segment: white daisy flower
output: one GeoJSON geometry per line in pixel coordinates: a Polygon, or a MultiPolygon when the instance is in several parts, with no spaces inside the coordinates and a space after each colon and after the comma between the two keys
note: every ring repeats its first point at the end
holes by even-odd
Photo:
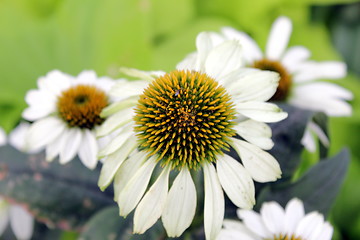
{"type": "MultiPolygon", "coordinates": [[[[281,78],[275,95],[270,99],[276,101],[285,101],[300,108],[323,112],[330,116],[347,116],[351,115],[352,111],[351,105],[345,101],[350,100],[354,97],[351,92],[335,84],[317,80],[328,79],[338,79],[346,76],[346,65],[342,62],[331,61],[317,62],[309,60],[311,53],[308,49],[302,46],[295,46],[287,48],[292,30],[292,22],[286,17],[280,17],[275,20],[272,26],[265,49],[264,55],[255,41],[244,32],[240,32],[232,28],[228,27],[222,29],[222,36],[212,35],[219,42],[230,39],[238,39],[243,46],[245,65],[256,68],[278,72],[281,78]]],[[[310,132],[306,132],[302,142],[309,151],[315,151],[316,147],[314,139],[311,136],[310,132]]],[[[320,137],[319,139],[326,145],[328,141],[327,137],[323,138],[317,134],[324,135],[323,133],[319,133],[320,128],[316,127],[314,129],[313,124],[306,129],[310,130],[320,137]]]]}
{"type": "Polygon", "coordinates": [[[9,222],[12,230],[14,234],[18,240],[26,240],[31,239],[33,233],[34,223],[34,219],[32,215],[31,215],[19,205],[15,204],[10,204],[8,203],[0,197],[0,236],[2,235],[6,228],[9,222]]]}
{"type": "Polygon", "coordinates": [[[41,77],[38,81],[38,89],[29,91],[25,99],[29,106],[24,110],[23,115],[24,119],[34,122],[28,130],[26,138],[26,150],[29,151],[46,148],[46,159],[51,162],[58,154],[61,164],[69,163],[77,154],[84,165],[93,170],[97,164],[98,143],[95,136],[95,129],[103,123],[104,119],[100,116],[100,112],[112,102],[107,93],[113,85],[115,81],[105,77],[98,78],[95,72],[91,71],[83,71],[76,78],[56,70],[48,73],[45,77],[41,77]]]}
{"type": "Polygon", "coordinates": [[[217,240],[283,240],[287,239],[296,240],[331,240],[333,229],[329,223],[325,221],[323,215],[315,211],[305,214],[304,207],[302,201],[296,198],[290,200],[284,210],[277,202],[272,202],[264,203],[261,208],[260,214],[252,210],[238,210],[238,215],[242,222],[231,220],[224,220],[224,228],[221,230],[217,240]]]}
{"type": "Polygon", "coordinates": [[[242,49],[237,41],[228,41],[214,47],[208,33],[201,33],[197,38],[197,51],[178,65],[177,70],[168,73],[158,72],[147,73],[135,70],[128,70],[129,74],[146,80],[119,84],[111,91],[117,96],[129,97],[111,105],[102,112],[109,117],[99,129],[98,135],[103,136],[110,133],[116,129],[120,132],[108,146],[100,152],[100,157],[106,156],[99,180],[100,189],[105,189],[114,178],[115,197],[120,209],[120,215],[126,216],[136,208],[134,216],[134,232],[141,234],[151,227],[160,217],[169,237],[180,236],[190,225],[195,214],[196,204],[196,188],[190,172],[195,174],[202,169],[204,173],[205,191],[204,224],[207,239],[215,239],[221,227],[224,215],[224,201],[223,190],[235,205],[242,208],[251,209],[255,202],[253,181],[264,182],[274,181],[282,176],[277,160],[262,149],[272,149],[271,130],[264,122],[277,122],[288,116],[275,105],[266,102],[276,91],[279,78],[278,74],[273,72],[241,68],[242,49]],[[242,160],[242,164],[230,156],[222,152],[231,146],[236,150],[242,160]],[[148,185],[153,172],[161,172],[156,180],[147,191],[148,185]],[[169,190],[169,172],[178,173],[169,190]],[[235,134],[240,135],[244,140],[234,138],[235,134]]]}

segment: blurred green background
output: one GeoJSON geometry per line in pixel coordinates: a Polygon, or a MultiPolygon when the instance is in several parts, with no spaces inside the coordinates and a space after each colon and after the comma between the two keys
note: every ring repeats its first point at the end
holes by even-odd
{"type": "MultiPolygon", "coordinates": [[[[93,69],[100,75],[107,75],[115,78],[121,76],[118,71],[120,65],[148,70],[171,70],[188,53],[195,50],[195,37],[200,31],[211,30],[217,31],[223,26],[231,26],[247,32],[264,48],[272,22],[279,16],[284,15],[290,17],[294,25],[290,45],[304,45],[312,51],[312,60],[345,60],[350,70],[348,77],[337,82],[353,91],[355,98],[352,102],[354,110],[353,116],[349,118],[331,118],[329,124],[332,142],[331,153],[338,152],[343,146],[349,146],[352,153],[352,160],[348,175],[330,217],[336,228],[336,232],[333,239],[360,239],[360,191],[358,185],[360,181],[360,150],[359,146],[360,126],[360,79],[360,2],[343,0],[177,0],[12,0],[0,0],[0,125],[9,132],[20,120],[21,112],[26,106],[24,99],[26,91],[36,87],[36,79],[51,70],[56,69],[75,75],[85,69],[93,69]]],[[[72,239],[74,235],[67,233],[62,239],[72,239]]]]}

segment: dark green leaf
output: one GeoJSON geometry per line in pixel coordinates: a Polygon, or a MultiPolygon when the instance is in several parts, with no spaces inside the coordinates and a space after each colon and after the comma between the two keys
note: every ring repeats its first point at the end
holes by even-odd
{"type": "Polygon", "coordinates": [[[101,192],[97,186],[97,182],[100,170],[98,168],[92,171],[83,166],[77,158],[65,165],[61,165],[56,161],[49,163],[45,161],[43,153],[28,155],[22,153],[9,146],[0,147],[0,154],[1,158],[0,167],[0,194],[12,200],[22,204],[39,220],[46,223],[49,226],[55,226],[64,229],[79,229],[92,214],[109,205],[113,204],[112,192],[101,192]]]}

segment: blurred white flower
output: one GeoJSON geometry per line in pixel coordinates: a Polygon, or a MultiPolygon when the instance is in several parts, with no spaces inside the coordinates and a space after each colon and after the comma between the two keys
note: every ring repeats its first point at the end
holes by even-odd
{"type": "Polygon", "coordinates": [[[5,145],[7,141],[6,136],[6,134],[3,128],[0,127],[0,146],[1,146],[5,145]]]}
{"type": "MultiPolygon", "coordinates": [[[[272,26],[265,49],[264,55],[255,41],[244,32],[240,32],[230,27],[226,27],[222,29],[222,35],[213,34],[213,38],[219,42],[230,39],[238,39],[243,47],[245,65],[256,68],[278,72],[281,77],[277,91],[271,100],[278,101],[285,101],[300,108],[323,112],[330,116],[347,116],[351,115],[352,111],[351,105],[347,101],[353,99],[353,94],[349,91],[335,84],[317,80],[336,79],[342,78],[346,76],[346,66],[343,62],[331,61],[316,62],[309,59],[311,52],[306,48],[302,46],[295,46],[287,48],[292,30],[292,22],[286,17],[280,17],[275,20],[272,26]]],[[[320,132],[309,126],[302,141],[306,148],[310,151],[315,151],[316,147],[315,142],[308,130],[316,134],[320,132]]],[[[325,138],[318,138],[326,145],[329,139],[325,138]]]]}
{"type": "Polygon", "coordinates": [[[25,151],[31,151],[46,148],[46,160],[51,161],[59,154],[60,163],[64,164],[72,160],[77,154],[84,165],[93,170],[97,164],[98,142],[95,136],[95,129],[102,124],[105,119],[100,116],[101,111],[113,101],[107,93],[115,82],[111,79],[104,77],[97,78],[95,71],[83,71],[76,77],[55,70],[50,72],[44,77],[39,78],[38,83],[38,89],[28,91],[25,99],[29,106],[22,114],[25,119],[34,122],[30,127],[26,135],[25,151]]]}
{"type": "Polygon", "coordinates": [[[210,36],[206,33],[199,33],[196,42],[198,51],[192,54],[178,65],[176,70],[169,73],[150,73],[128,69],[128,73],[146,80],[119,84],[111,90],[117,96],[128,96],[128,98],[115,103],[104,110],[104,115],[110,115],[98,131],[99,136],[107,135],[116,129],[120,132],[109,145],[101,151],[100,156],[106,156],[99,180],[99,186],[103,189],[109,185],[114,177],[115,199],[120,207],[120,215],[127,216],[135,207],[134,222],[134,233],[143,233],[148,229],[161,217],[169,238],[179,236],[190,226],[196,211],[196,188],[191,175],[192,170],[203,170],[205,187],[204,224],[207,239],[215,239],[221,227],[224,215],[224,191],[235,205],[242,208],[252,208],[255,202],[254,181],[263,182],[274,181],[282,176],[277,160],[262,149],[272,149],[271,130],[265,122],[277,122],[288,116],[274,104],[265,102],[276,92],[279,78],[278,74],[268,71],[241,68],[242,51],[237,41],[228,41],[216,46],[212,45],[210,36]],[[242,160],[242,164],[221,151],[228,149],[230,145],[236,150],[242,160]],[[161,172],[152,186],[147,190],[151,176],[156,166],[160,167],[161,172]],[[169,172],[179,172],[169,190],[169,172]],[[234,139],[235,132],[245,140],[234,139]]]}
{"type": "Polygon", "coordinates": [[[14,234],[18,240],[26,240],[31,239],[33,233],[34,223],[34,219],[32,215],[25,210],[20,205],[14,204],[10,204],[8,203],[0,197],[0,236],[2,235],[8,225],[9,221],[12,230],[14,234]]]}
{"type": "Polygon", "coordinates": [[[323,215],[317,212],[311,212],[305,215],[304,207],[301,200],[295,198],[288,202],[288,204],[284,210],[277,202],[272,202],[264,203],[261,208],[260,214],[252,210],[238,210],[238,215],[242,222],[233,220],[224,220],[224,228],[221,230],[217,240],[283,240],[287,239],[302,240],[331,240],[333,229],[329,223],[325,221],[323,215]]]}

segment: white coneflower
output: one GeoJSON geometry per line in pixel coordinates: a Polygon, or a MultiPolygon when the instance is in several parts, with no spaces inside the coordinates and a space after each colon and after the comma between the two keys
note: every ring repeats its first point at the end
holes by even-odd
{"type": "Polygon", "coordinates": [[[242,69],[239,61],[242,57],[241,48],[237,41],[229,41],[214,47],[208,33],[201,33],[197,38],[197,52],[179,64],[176,70],[169,73],[147,73],[130,69],[129,72],[148,80],[128,83],[115,86],[113,91],[117,97],[125,94],[128,98],[109,106],[103,113],[109,116],[99,130],[98,135],[103,136],[117,129],[121,133],[101,152],[100,157],[106,156],[98,184],[103,190],[110,184],[114,176],[115,197],[120,209],[120,215],[127,216],[135,207],[134,224],[134,233],[143,233],[155,223],[160,217],[169,237],[180,236],[190,225],[195,214],[196,204],[196,188],[190,173],[203,170],[205,186],[204,224],[207,239],[215,239],[221,227],[224,215],[224,190],[233,203],[239,207],[249,209],[254,205],[255,201],[253,180],[260,182],[274,181],[282,176],[277,160],[262,149],[270,149],[273,145],[271,138],[271,129],[263,122],[277,122],[288,116],[274,104],[265,102],[276,92],[279,78],[277,73],[252,69],[242,69]],[[242,160],[242,164],[223,152],[231,146],[236,150],[242,160]],[[161,170],[159,175],[151,187],[147,189],[152,173],[157,166],[161,170]],[[169,190],[169,175],[171,171],[179,172],[169,190]],[[240,135],[244,140],[234,138],[235,134],[240,135]]]}
{"type": "MultiPolygon", "coordinates": [[[[326,79],[337,79],[346,76],[346,65],[342,62],[331,61],[317,62],[308,59],[311,54],[309,50],[302,46],[295,46],[287,48],[292,29],[292,22],[286,17],[280,17],[275,20],[270,31],[264,55],[254,40],[245,33],[228,27],[222,29],[222,36],[213,35],[219,42],[230,39],[238,39],[243,46],[245,65],[264,70],[274,71],[280,73],[280,79],[278,88],[271,100],[276,101],[284,101],[300,108],[323,112],[330,116],[347,116],[351,114],[352,108],[345,100],[351,100],[353,96],[351,92],[335,84],[317,80],[326,79]]],[[[315,151],[315,143],[309,131],[304,134],[303,143],[308,150],[315,151]]],[[[312,123],[306,128],[316,133],[324,144],[328,144],[328,140],[319,127],[312,123]]]]}
{"type": "Polygon", "coordinates": [[[46,157],[49,162],[59,155],[60,163],[64,164],[72,160],[77,154],[85,166],[91,169],[95,168],[97,164],[98,143],[95,136],[95,129],[102,124],[105,119],[100,116],[100,112],[112,102],[107,93],[115,82],[108,78],[104,77],[98,78],[94,71],[83,71],[76,78],[56,70],[48,73],[45,77],[41,77],[38,81],[38,89],[29,91],[25,99],[29,106],[23,113],[23,117],[27,120],[35,122],[29,128],[26,138],[26,146],[28,151],[44,148],[46,148],[46,157]]]}
{"type": "Polygon", "coordinates": [[[231,220],[224,220],[224,227],[221,231],[217,239],[220,240],[331,240],[333,229],[329,223],[325,221],[323,215],[315,211],[307,214],[305,213],[303,204],[301,200],[294,198],[287,205],[284,210],[277,202],[264,203],[261,208],[260,213],[250,210],[238,210],[238,215],[242,222],[231,220]]]}

